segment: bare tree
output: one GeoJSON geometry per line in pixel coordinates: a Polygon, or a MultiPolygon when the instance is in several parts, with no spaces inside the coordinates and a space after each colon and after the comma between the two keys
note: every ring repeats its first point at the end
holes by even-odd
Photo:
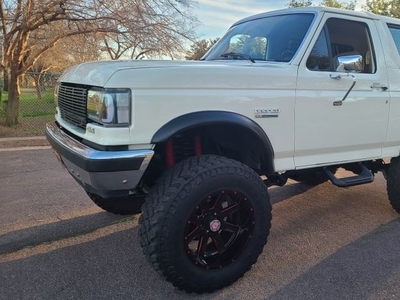
{"type": "MultiPolygon", "coordinates": [[[[37,98],[42,100],[42,94],[45,90],[45,82],[49,76],[45,75],[50,71],[60,73],[68,67],[72,65],[86,61],[98,60],[102,54],[99,48],[98,42],[94,36],[96,34],[87,34],[85,35],[77,35],[62,39],[51,48],[45,51],[35,63],[27,70],[29,74],[28,78],[33,79],[36,88],[37,98]]],[[[36,48],[40,48],[45,47],[47,42],[55,38],[58,33],[56,30],[37,30],[31,34],[31,37],[29,41],[29,47],[36,48]]]]}
{"type": "MultiPolygon", "coordinates": [[[[80,35],[103,34],[126,35],[140,33],[151,39],[169,32],[171,40],[181,44],[184,39],[191,38],[193,34],[193,25],[194,19],[190,13],[192,0],[88,0],[84,1],[78,0],[0,0],[0,10],[1,32],[3,36],[3,58],[1,64],[1,68],[9,73],[9,95],[6,116],[6,124],[10,126],[18,123],[19,100],[21,76],[27,71],[34,66],[43,54],[64,39],[80,35]]],[[[161,36],[162,40],[169,37],[161,36]]]]}
{"type": "Polygon", "coordinates": [[[61,40],[53,48],[48,50],[42,55],[42,59],[51,66],[51,71],[56,72],[61,72],[70,66],[84,62],[93,61],[98,61],[103,57],[99,40],[95,33],[88,33],[90,34],[72,36],[61,40]]]}
{"type": "Polygon", "coordinates": [[[127,5],[128,3],[118,3],[126,6],[121,10],[125,12],[123,18],[129,20],[122,25],[114,23],[121,30],[121,34],[106,33],[102,34],[102,49],[106,51],[111,59],[118,59],[122,57],[129,57],[133,59],[138,59],[145,55],[148,57],[161,57],[166,56],[173,57],[179,53],[183,53],[186,40],[194,41],[195,37],[193,27],[197,23],[194,17],[189,17],[188,5],[185,10],[179,9],[176,5],[182,1],[155,0],[151,1],[135,1],[134,5],[127,5]]]}
{"type": "Polygon", "coordinates": [[[42,83],[43,74],[51,69],[51,66],[46,64],[47,63],[43,60],[38,60],[28,71],[32,72],[31,77],[33,78],[35,85],[37,96],[39,100],[42,99],[42,94],[44,91],[44,86],[42,83]]]}

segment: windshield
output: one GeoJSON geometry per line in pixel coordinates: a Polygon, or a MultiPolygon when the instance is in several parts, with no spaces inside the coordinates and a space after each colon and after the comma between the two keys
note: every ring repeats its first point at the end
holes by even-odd
{"type": "Polygon", "coordinates": [[[205,60],[221,60],[244,59],[249,60],[253,62],[257,60],[264,61],[289,62],[294,56],[303,40],[314,18],[314,14],[303,13],[291,14],[266,17],[241,23],[231,28],[227,33],[203,58],[205,60]]]}

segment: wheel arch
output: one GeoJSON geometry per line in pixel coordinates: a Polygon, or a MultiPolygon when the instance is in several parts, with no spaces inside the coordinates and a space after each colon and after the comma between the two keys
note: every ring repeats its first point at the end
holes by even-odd
{"type": "Polygon", "coordinates": [[[195,112],[182,115],[168,122],[156,131],[151,140],[151,143],[156,144],[165,142],[170,138],[183,132],[204,128],[212,128],[224,126],[240,129],[238,132],[242,132],[248,134],[249,138],[257,144],[261,149],[260,155],[261,157],[262,170],[267,174],[272,174],[275,172],[274,165],[274,151],[270,140],[264,131],[256,122],[245,116],[234,112],[222,111],[203,111],[201,112],[195,112]]]}

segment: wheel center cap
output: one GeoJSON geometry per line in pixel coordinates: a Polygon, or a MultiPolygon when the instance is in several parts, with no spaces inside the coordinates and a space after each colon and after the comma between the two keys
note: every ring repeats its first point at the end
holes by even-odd
{"type": "Polygon", "coordinates": [[[210,222],[209,227],[210,225],[210,229],[212,232],[216,232],[220,230],[221,226],[221,222],[218,220],[214,220],[210,222]]]}

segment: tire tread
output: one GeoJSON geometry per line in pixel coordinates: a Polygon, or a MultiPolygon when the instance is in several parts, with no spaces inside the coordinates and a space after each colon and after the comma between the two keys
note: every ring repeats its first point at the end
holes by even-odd
{"type": "Polygon", "coordinates": [[[388,168],[387,173],[387,192],[389,200],[391,204],[391,205],[396,212],[400,213],[400,158],[396,157],[391,159],[391,162],[388,168]]]}
{"type": "Polygon", "coordinates": [[[269,233],[271,216],[271,206],[267,189],[258,175],[258,174],[242,163],[224,157],[213,155],[204,155],[187,159],[179,163],[163,175],[154,186],[142,208],[142,214],[139,220],[139,230],[140,244],[147,260],[159,274],[163,276],[177,287],[186,291],[199,293],[206,292],[210,292],[228,285],[232,283],[242,276],[255,263],[265,244],[269,233]],[[162,226],[169,218],[173,218],[176,211],[181,202],[194,187],[200,184],[206,178],[228,173],[229,174],[238,174],[248,180],[251,179],[258,183],[259,187],[263,192],[266,200],[268,213],[264,216],[262,221],[266,224],[266,231],[259,237],[252,237],[260,240],[261,245],[257,249],[256,253],[249,255],[253,258],[237,277],[233,277],[227,282],[210,282],[208,287],[191,284],[186,280],[180,276],[174,266],[169,263],[169,259],[170,255],[165,250],[164,244],[168,243],[167,234],[167,228],[162,226]]]}

